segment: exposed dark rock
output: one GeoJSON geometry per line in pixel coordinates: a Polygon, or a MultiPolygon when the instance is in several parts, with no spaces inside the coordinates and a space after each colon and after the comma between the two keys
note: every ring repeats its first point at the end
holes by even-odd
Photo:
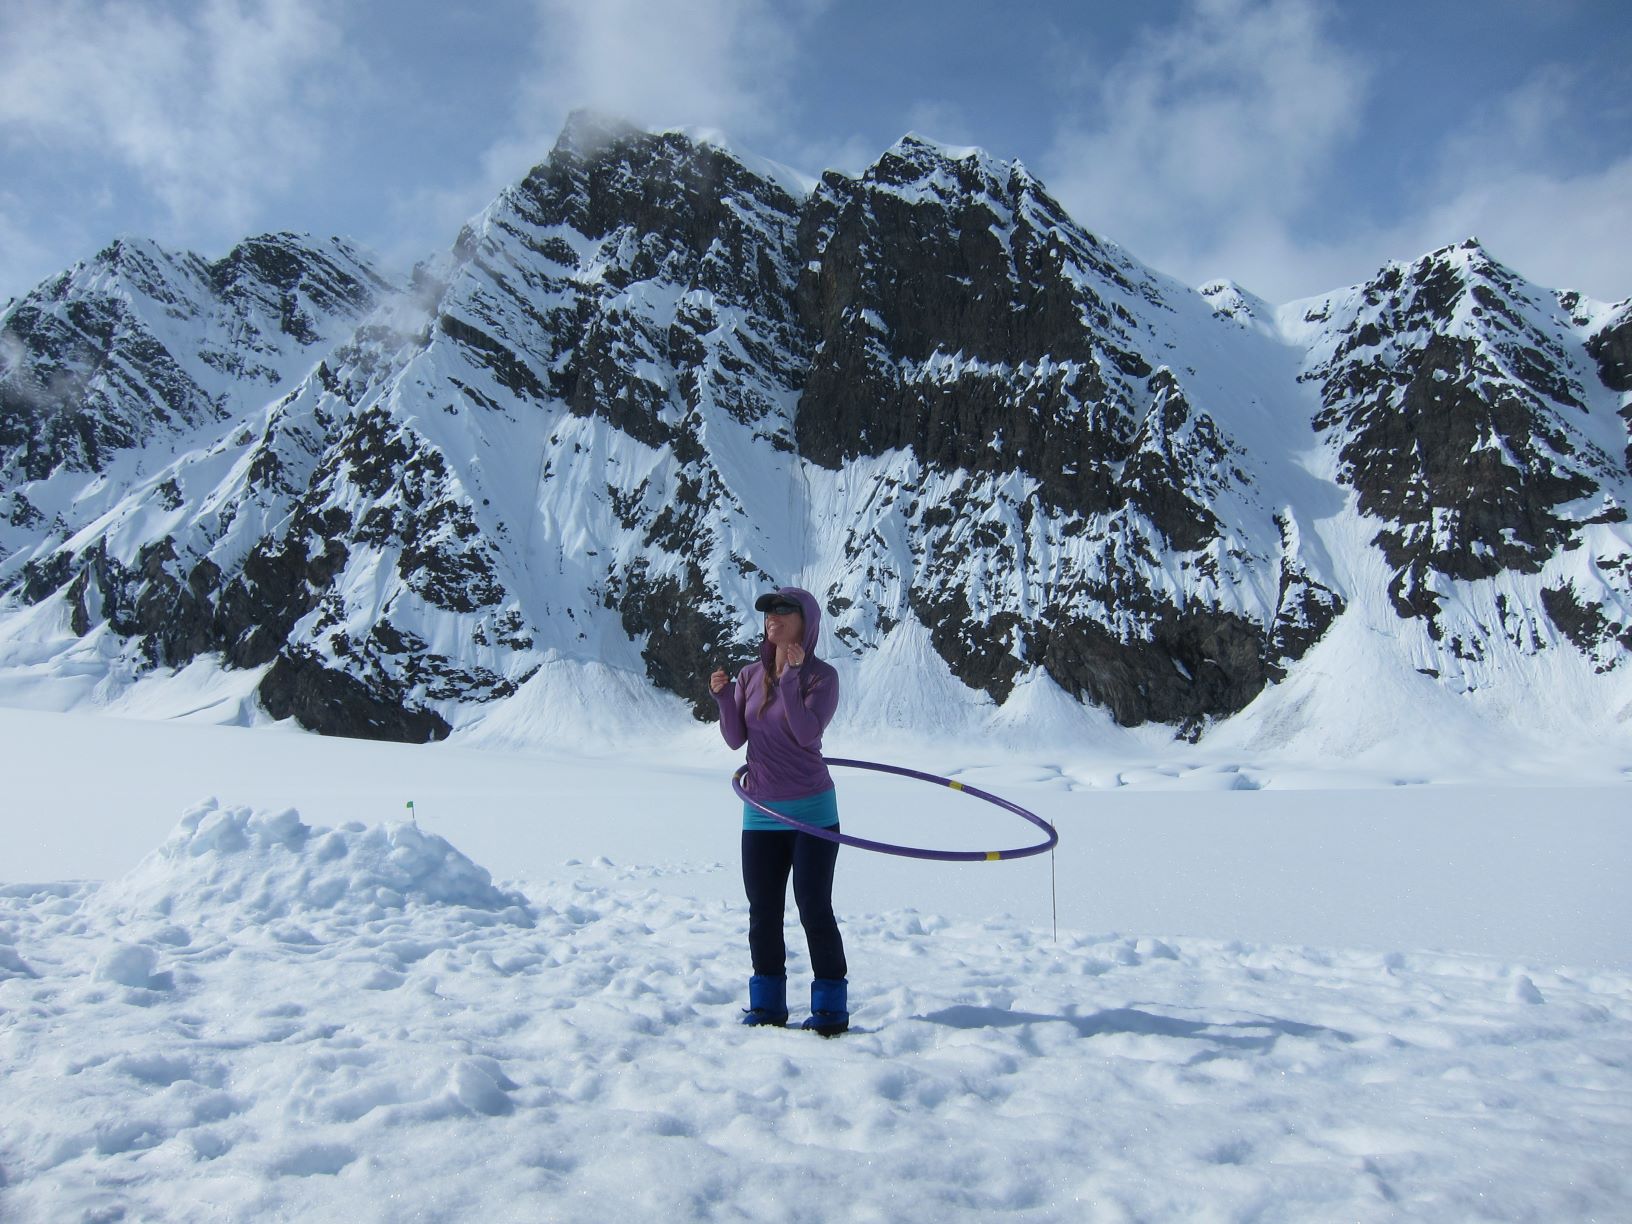
{"type": "Polygon", "coordinates": [[[226,661],[232,666],[246,668],[262,666],[278,656],[297,621],[314,609],[350,553],[340,537],[351,524],[343,511],[333,510],[302,523],[312,529],[292,531],[281,541],[266,541],[250,553],[239,575],[227,582],[216,604],[216,626],[226,661]]]}
{"type": "Polygon", "coordinates": [[[56,593],[68,582],[74,570],[75,558],[71,552],[60,549],[51,553],[43,560],[31,560],[24,565],[18,591],[23,602],[30,605],[39,603],[56,593]]]}
{"type": "Polygon", "coordinates": [[[757,640],[745,640],[741,611],[728,608],[694,562],[684,565],[679,574],[652,575],[645,562],[638,562],[627,571],[611,576],[605,605],[618,611],[624,631],[632,638],[646,641],[642,651],[649,679],[659,688],[689,700],[697,717],[708,720],[717,719],[717,708],[708,688],[708,677],[718,668],[734,674],[757,657],[757,640]]]}
{"type": "Polygon", "coordinates": [[[1542,599],[1548,618],[1582,653],[1597,660],[1597,671],[1611,671],[1623,661],[1627,652],[1632,652],[1632,624],[1611,618],[1605,605],[1583,598],[1572,585],[1542,589],[1542,599]]]}
{"type": "MultiPolygon", "coordinates": [[[[1515,277],[1471,242],[1458,250],[1437,251],[1408,268],[1391,267],[1364,289],[1364,305],[1330,360],[1316,368],[1324,403],[1316,427],[1338,432],[1343,479],[1357,489],[1361,510],[1383,522],[1375,541],[1397,572],[1389,593],[1401,617],[1435,617],[1439,609],[1431,575],[1474,581],[1508,571],[1534,573],[1571,540],[1585,518],[1573,504],[1601,496],[1610,461],[1575,430],[1584,395],[1559,344],[1532,317],[1538,308],[1515,277]],[[1475,302],[1473,327],[1456,321],[1469,299],[1475,302]]],[[[1600,514],[1625,513],[1607,502],[1600,514]]]]}
{"type": "Polygon", "coordinates": [[[452,728],[435,710],[405,708],[394,694],[377,695],[352,675],[325,666],[316,658],[302,654],[279,654],[257,690],[262,706],[276,719],[293,717],[305,728],[321,734],[410,743],[422,743],[446,739],[452,728]]]}
{"type": "Polygon", "coordinates": [[[537,400],[546,399],[548,394],[544,386],[524,361],[506,345],[469,323],[444,313],[438,320],[438,326],[448,336],[481,355],[481,363],[494,372],[499,382],[515,395],[537,400]]]}
{"type": "MultiPolygon", "coordinates": [[[[551,371],[550,390],[579,415],[597,416],[651,447],[682,444],[687,436],[676,428],[674,413],[688,398],[695,405],[705,384],[695,376],[685,382],[653,381],[649,371],[672,366],[696,369],[715,357],[727,374],[743,372],[739,351],[779,389],[800,374],[801,339],[792,315],[792,286],[782,245],[791,240],[799,205],[777,185],[751,173],[732,155],[674,134],[648,135],[580,113],[573,116],[551,156],[505,197],[511,213],[497,224],[506,240],[524,244],[538,255],[537,288],[561,294],[577,304],[534,319],[545,345],[537,359],[551,371]],[[640,281],[658,281],[700,295],[686,300],[669,325],[659,328],[618,303],[618,294],[640,281]],[[563,224],[617,253],[594,290],[565,276],[578,266],[578,258],[566,244],[534,235],[563,224]],[[721,337],[709,303],[747,308],[747,318],[721,337]]],[[[707,381],[709,394],[738,419],[757,420],[768,410],[769,401],[751,377],[707,381]]],[[[472,233],[461,250],[472,259],[486,259],[484,242],[472,233]]]]}
{"type": "Polygon", "coordinates": [[[1627,303],[1617,312],[1616,317],[1596,332],[1586,343],[1587,352],[1597,361],[1600,378],[1607,387],[1620,392],[1632,392],[1632,303],[1627,303]]]}
{"type": "Polygon", "coordinates": [[[43,480],[59,469],[97,471],[110,453],[142,445],[167,428],[196,426],[221,417],[220,409],[122,300],[103,296],[69,297],[53,301],[38,289],[7,317],[0,331],[0,342],[20,355],[0,379],[0,472],[12,464],[25,480],[43,480]]]}
{"type": "MultiPolygon", "coordinates": [[[[1611,321],[1597,331],[1586,343],[1587,352],[1597,361],[1599,376],[1606,386],[1625,395],[1632,392],[1632,301],[1621,306],[1611,321]]],[[[1627,399],[1621,410],[1621,416],[1626,425],[1627,439],[1624,456],[1627,469],[1632,472],[1632,399],[1627,399]]]]}
{"type": "Polygon", "coordinates": [[[1560,468],[1541,447],[1566,456],[1573,449],[1565,436],[1535,418],[1535,404],[1510,391],[1491,393],[1474,343],[1433,336],[1389,411],[1373,410],[1356,421],[1362,425],[1340,452],[1367,513],[1401,524],[1377,538],[1391,564],[1402,567],[1413,562],[1455,578],[1485,578],[1509,568],[1534,573],[1567,537],[1574,524],[1557,516],[1556,507],[1597,490],[1587,475],[1560,468]]]}
{"type": "Polygon", "coordinates": [[[218,591],[222,575],[220,569],[207,558],[200,559],[187,574],[184,581],[177,581],[172,568],[179,560],[169,539],[143,550],[138,569],[142,585],[136,590],[128,619],[121,630],[142,639],[150,663],[159,666],[181,666],[221,646],[211,597],[218,591]]]}
{"type": "Polygon", "coordinates": [[[1004,612],[989,618],[976,618],[972,613],[963,590],[951,589],[936,603],[925,593],[914,590],[913,611],[930,630],[931,644],[960,680],[971,688],[981,690],[1000,703],[1007,699],[1023,666],[1013,651],[1020,639],[1021,619],[1012,613],[1004,612]]]}
{"type": "Polygon", "coordinates": [[[982,158],[954,158],[909,137],[856,181],[830,172],[805,209],[799,229],[797,304],[814,353],[795,421],[801,455],[829,468],[855,457],[905,448],[942,470],[1026,471],[1039,479],[1041,496],[1052,505],[1094,514],[1117,504],[1114,471],[1128,456],[1139,398],[1127,380],[1152,373],[1123,335],[1124,322],[1086,285],[1088,275],[1123,278],[1035,181],[1016,168],[1005,176],[982,158]]]}
{"type": "Polygon", "coordinates": [[[1267,669],[1272,680],[1284,679],[1286,665],[1300,660],[1313,645],[1321,639],[1346,606],[1342,597],[1283,558],[1280,591],[1276,614],[1271,626],[1265,655],[1267,669]]]}
{"type": "Polygon", "coordinates": [[[1120,724],[1132,726],[1151,721],[1180,724],[1187,733],[1197,734],[1207,720],[1225,717],[1242,709],[1261,692],[1271,676],[1261,627],[1230,612],[1207,611],[1166,614],[1154,627],[1151,640],[1122,641],[1094,620],[1064,616],[1041,624],[1026,649],[1068,693],[1106,707],[1120,724]]]}
{"type": "Polygon", "coordinates": [[[1214,473],[1227,470],[1232,450],[1209,418],[1202,416],[1192,420],[1191,408],[1175,376],[1165,368],[1149,379],[1155,401],[1132,442],[1132,453],[1124,465],[1120,486],[1131,503],[1141,508],[1177,550],[1199,550],[1218,535],[1221,523],[1198,495],[1215,492],[1220,483],[1211,479],[1214,473]]]}

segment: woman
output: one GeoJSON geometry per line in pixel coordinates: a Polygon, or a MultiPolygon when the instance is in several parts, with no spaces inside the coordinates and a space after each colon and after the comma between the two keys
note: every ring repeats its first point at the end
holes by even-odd
{"type": "MultiPolygon", "coordinates": [[[[723,670],[714,671],[709,684],[720,709],[722,735],[733,750],[747,744],[746,790],[761,804],[803,823],[838,831],[839,824],[834,785],[821,755],[821,737],[838,704],[838,679],[833,668],[816,657],[821,613],[814,596],[800,588],[785,587],[757,599],[755,609],[766,614],[759,661],[746,667],[734,683],[723,670]]],[[[784,921],[786,888],[790,873],[814,972],[810,1014],[803,1027],[831,1037],[848,1029],[847,964],[830,897],[838,844],[778,822],[745,804],[742,840],[743,877],[749,904],[749,940],[753,967],[744,1024],[783,1026],[787,1021],[784,921]]]]}

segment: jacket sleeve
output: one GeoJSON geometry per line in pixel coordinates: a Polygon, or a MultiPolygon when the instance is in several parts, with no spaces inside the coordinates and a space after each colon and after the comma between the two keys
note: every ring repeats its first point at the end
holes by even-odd
{"type": "Polygon", "coordinates": [[[731,681],[718,693],[714,695],[720,714],[720,730],[725,743],[733,750],[741,748],[747,739],[746,719],[743,707],[744,692],[739,680],[731,681]]]}
{"type": "Polygon", "coordinates": [[[800,746],[809,747],[818,742],[836,710],[838,701],[838,682],[836,674],[825,668],[815,676],[807,691],[800,691],[800,668],[790,666],[785,669],[779,687],[786,719],[790,731],[800,746]]]}

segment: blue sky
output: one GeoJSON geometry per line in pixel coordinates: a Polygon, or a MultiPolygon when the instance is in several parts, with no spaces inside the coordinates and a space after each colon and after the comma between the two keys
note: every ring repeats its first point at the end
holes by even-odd
{"type": "Polygon", "coordinates": [[[500,0],[468,5],[409,0],[6,0],[0,7],[0,302],[126,232],[219,257],[241,236],[280,228],[349,235],[399,265],[450,245],[460,223],[547,154],[568,111],[586,104],[652,127],[699,126],[723,130],[737,146],[813,174],[828,166],[858,172],[907,130],[1026,162],[1081,223],[1189,284],[1224,275],[1277,302],[1357,282],[1389,259],[1409,258],[1473,234],[1530,280],[1615,302],[1632,294],[1632,4],[1624,0],[1053,0],[500,0]]]}

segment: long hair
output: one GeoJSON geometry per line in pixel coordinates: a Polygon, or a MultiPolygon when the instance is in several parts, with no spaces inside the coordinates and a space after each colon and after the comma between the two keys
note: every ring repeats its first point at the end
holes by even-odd
{"type": "MultiPolygon", "coordinates": [[[[769,704],[772,699],[775,688],[774,672],[775,668],[775,653],[773,649],[772,658],[763,665],[763,694],[762,707],[769,704]]],[[[804,628],[804,615],[800,612],[801,632],[804,628]]]]}

